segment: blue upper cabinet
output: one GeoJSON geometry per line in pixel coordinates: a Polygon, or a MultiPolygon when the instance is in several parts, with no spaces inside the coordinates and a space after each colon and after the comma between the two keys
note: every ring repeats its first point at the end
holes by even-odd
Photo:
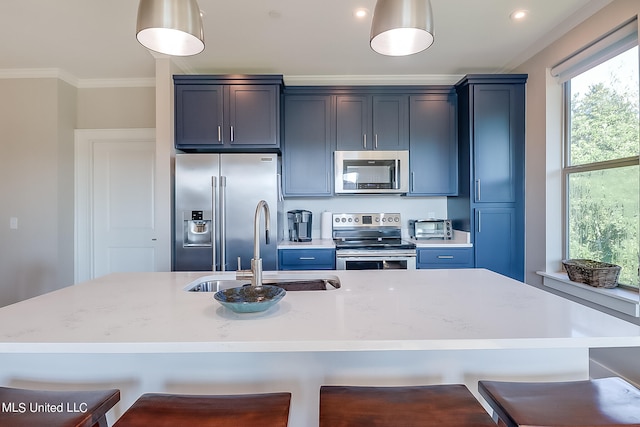
{"type": "Polygon", "coordinates": [[[408,108],[408,95],[400,94],[369,94],[365,95],[355,94],[338,94],[336,98],[336,142],[338,150],[403,150],[408,149],[408,131],[409,127],[408,108]]]}
{"type": "Polygon", "coordinates": [[[331,196],[333,187],[332,159],[333,147],[332,117],[333,107],[332,101],[333,97],[329,95],[311,95],[307,94],[295,95],[284,94],[284,128],[282,158],[283,162],[283,192],[285,196],[331,196]]]}
{"type": "Polygon", "coordinates": [[[186,147],[196,148],[210,146],[223,146],[222,134],[223,114],[223,99],[224,86],[220,85],[196,84],[183,85],[175,84],[175,113],[176,117],[175,126],[175,139],[177,148],[186,147]]]}
{"type": "Polygon", "coordinates": [[[487,84],[473,86],[473,140],[474,202],[479,203],[494,203],[498,202],[515,203],[518,185],[517,168],[522,168],[522,155],[523,139],[521,135],[524,128],[519,118],[522,113],[522,106],[523,95],[517,86],[512,85],[487,84]]]}
{"type": "Polygon", "coordinates": [[[456,94],[449,88],[444,88],[441,93],[434,93],[415,95],[410,95],[410,127],[409,131],[410,151],[410,195],[431,196],[450,196],[458,194],[458,178],[456,116],[456,94]]]}
{"type": "Polygon", "coordinates": [[[518,280],[524,280],[524,259],[525,255],[524,214],[525,86],[528,75],[515,74],[511,75],[469,75],[456,85],[458,98],[459,172],[459,196],[447,198],[449,217],[454,221],[454,228],[470,232],[474,250],[474,263],[476,268],[486,268],[518,280]]]}
{"type": "Polygon", "coordinates": [[[280,144],[280,95],[282,84],[282,76],[263,75],[255,76],[215,76],[190,75],[186,76],[174,76],[175,96],[175,145],[177,149],[212,151],[228,149],[259,151],[278,149],[280,144]]]}

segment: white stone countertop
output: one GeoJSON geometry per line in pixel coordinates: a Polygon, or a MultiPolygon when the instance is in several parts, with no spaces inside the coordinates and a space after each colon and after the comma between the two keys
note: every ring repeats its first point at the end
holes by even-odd
{"type": "MultiPolygon", "coordinates": [[[[475,349],[640,346],[640,327],[544,291],[483,269],[456,270],[321,271],[296,272],[310,277],[329,274],[338,276],[342,283],[341,289],[325,291],[290,291],[277,305],[262,313],[236,314],[218,304],[211,293],[185,292],[185,286],[196,279],[213,273],[118,273],[68,287],[5,307],[0,309],[0,352],[104,352],[108,353],[151,352],[263,352],[475,349]]],[[[221,277],[234,278],[234,273],[215,273],[221,277]]],[[[267,278],[277,272],[264,272],[267,278]]]]}

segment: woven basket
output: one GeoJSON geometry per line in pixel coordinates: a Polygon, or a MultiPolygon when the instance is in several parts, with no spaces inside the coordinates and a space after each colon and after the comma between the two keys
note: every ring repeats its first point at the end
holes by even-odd
{"type": "Polygon", "coordinates": [[[585,259],[571,259],[562,261],[562,262],[571,281],[582,283],[595,287],[610,288],[615,288],[618,284],[618,279],[621,267],[617,265],[596,261],[585,259]]]}

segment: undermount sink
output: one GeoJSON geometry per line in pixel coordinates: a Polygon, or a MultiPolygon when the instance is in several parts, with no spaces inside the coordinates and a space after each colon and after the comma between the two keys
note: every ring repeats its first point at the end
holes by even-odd
{"type": "MultiPolygon", "coordinates": [[[[333,275],[329,275],[317,277],[301,274],[289,273],[279,273],[273,276],[265,274],[263,278],[263,284],[281,287],[287,291],[298,291],[331,290],[338,289],[341,285],[338,277],[333,275]]],[[[250,286],[250,280],[239,280],[235,279],[230,276],[222,277],[219,275],[203,276],[189,284],[183,289],[190,292],[217,292],[221,290],[246,286],[250,286]]]]}

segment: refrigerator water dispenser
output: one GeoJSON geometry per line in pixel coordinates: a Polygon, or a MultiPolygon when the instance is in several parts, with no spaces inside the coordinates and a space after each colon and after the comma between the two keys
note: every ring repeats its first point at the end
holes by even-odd
{"type": "Polygon", "coordinates": [[[183,247],[211,247],[212,243],[211,212],[197,210],[199,211],[188,211],[183,213],[183,224],[184,232],[183,247]]]}

